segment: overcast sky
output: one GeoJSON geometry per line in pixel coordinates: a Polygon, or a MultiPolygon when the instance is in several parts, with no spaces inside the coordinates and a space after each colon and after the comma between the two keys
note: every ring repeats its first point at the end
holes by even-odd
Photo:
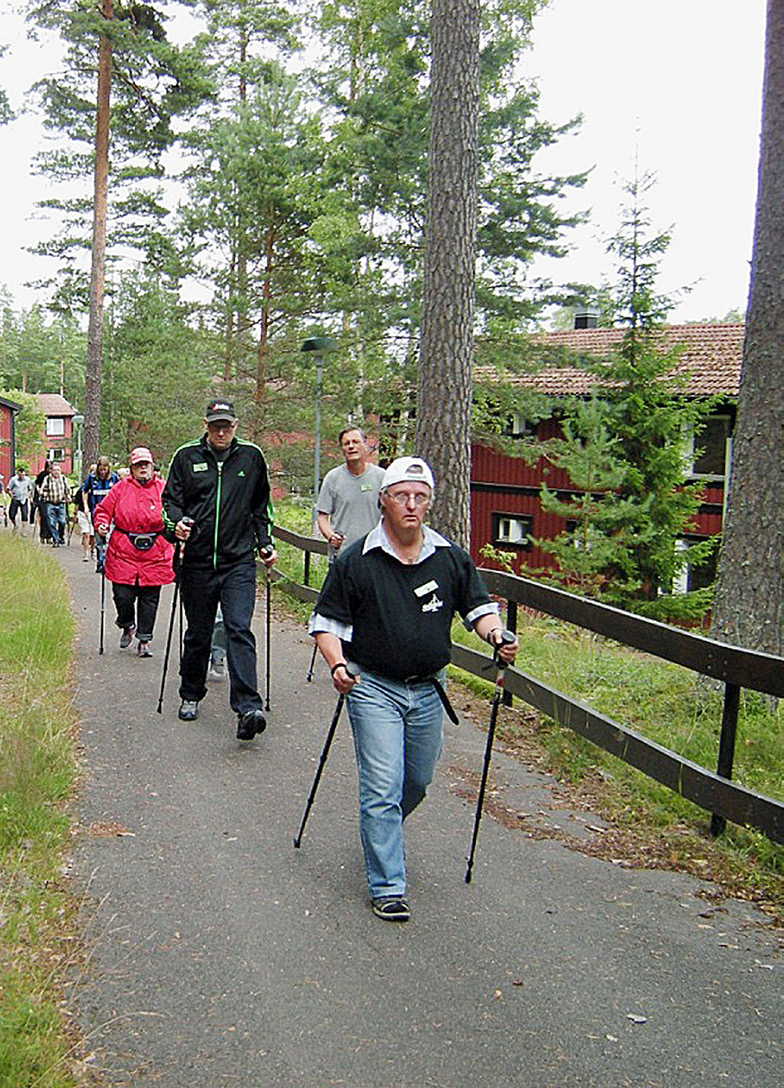
{"type": "MultiPolygon", "coordinates": [[[[612,278],[613,265],[605,250],[605,241],[617,228],[621,184],[633,177],[635,154],[641,170],[654,170],[658,180],[648,199],[656,231],[672,228],[673,241],[663,267],[660,291],[694,285],[670,316],[675,322],[722,316],[732,308],[744,309],[747,300],[759,149],[765,0],[655,0],[552,0],[549,8],[536,19],[533,50],[521,59],[525,68],[540,79],[542,117],[558,124],[581,112],[584,119],[579,134],[566,137],[538,161],[540,170],[568,173],[591,168],[589,184],[567,203],[568,209],[590,209],[592,221],[572,234],[570,255],[561,261],[540,263],[535,271],[559,281],[600,282],[612,278]]],[[[51,229],[33,205],[48,194],[43,180],[30,176],[30,158],[45,140],[39,122],[29,114],[0,129],[0,190],[3,218],[0,282],[10,289],[18,305],[29,306],[37,296],[23,283],[45,275],[47,262],[24,252],[51,229]]],[[[0,0],[0,41],[10,45],[0,64],[0,81],[16,110],[22,107],[26,88],[37,78],[56,69],[56,50],[26,40],[24,24],[8,0],[0,0]]]]}

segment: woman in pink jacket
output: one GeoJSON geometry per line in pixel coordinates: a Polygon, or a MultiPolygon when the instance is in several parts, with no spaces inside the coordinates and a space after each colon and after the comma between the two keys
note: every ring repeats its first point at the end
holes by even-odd
{"type": "Polygon", "coordinates": [[[131,453],[129,461],[131,474],[113,487],[95,508],[93,519],[95,531],[105,536],[113,523],[105,559],[105,576],[111,581],[117,614],[116,625],[122,629],[120,648],[128,648],[136,632],[138,642],[138,657],[152,657],[150,648],[160,595],[160,586],[174,581],[172,545],[164,539],[161,512],[161,495],[164,485],[163,481],[155,476],[152,454],[147,448],[137,447],[131,453]]]}

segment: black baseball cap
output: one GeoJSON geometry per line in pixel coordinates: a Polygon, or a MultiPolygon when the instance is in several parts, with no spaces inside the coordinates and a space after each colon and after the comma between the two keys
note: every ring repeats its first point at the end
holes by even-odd
{"type": "Polygon", "coordinates": [[[233,422],[236,421],[237,417],[233,403],[222,399],[214,399],[208,403],[205,414],[205,419],[207,423],[223,421],[233,422]]]}

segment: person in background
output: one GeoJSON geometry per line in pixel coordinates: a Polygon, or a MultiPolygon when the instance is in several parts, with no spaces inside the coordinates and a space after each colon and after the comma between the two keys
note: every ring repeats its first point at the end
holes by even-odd
{"type": "MultiPolygon", "coordinates": [[[[119,480],[118,474],[112,471],[109,458],[105,456],[99,456],[94,469],[89,472],[82,485],[82,491],[87,501],[87,510],[92,520],[97,506],[119,480]]],[[[96,573],[101,573],[104,565],[105,542],[99,538],[96,542],[96,573]]]]}
{"type": "Polygon", "coordinates": [[[210,665],[208,670],[207,679],[214,682],[227,680],[226,661],[226,634],[220,605],[218,605],[213,631],[210,654],[210,665]]]}
{"type": "Polygon", "coordinates": [[[82,486],[75,493],[73,498],[74,506],[74,525],[79,529],[83,553],[82,562],[89,562],[92,554],[93,531],[92,522],[82,486]]]}
{"type": "Polygon", "coordinates": [[[277,558],[271,543],[272,516],[270,488],[265,457],[256,445],[236,438],[238,422],[233,403],[218,398],[207,405],[202,438],[182,446],[174,453],[163,494],[164,522],[169,533],[184,544],[180,584],[187,625],[180,668],[180,721],[195,721],[199,703],[204,697],[217,607],[220,603],[226,637],[231,706],[237,715],[237,740],[250,741],[267,727],[257,683],[256,641],[251,628],[256,586],[256,551],[268,568],[277,558]]]}
{"type": "Polygon", "coordinates": [[[431,468],[419,457],[403,457],[393,461],[384,474],[380,488],[381,521],[369,534],[340,554],[329,570],[308,627],[331,671],[335,689],[345,696],[354,739],[360,790],[360,831],[373,913],[386,921],[405,922],[410,916],[407,894],[403,823],[424,798],[442,748],[442,717],[447,701],[443,686],[445,669],[451,655],[451,622],[457,611],[467,627],[494,646],[505,663],[513,662],[518,642],[503,643],[498,605],[491,600],[468,554],[423,523],[435,489],[431,468]]]}
{"type": "Polygon", "coordinates": [[[332,469],[325,475],[317,501],[317,522],[320,531],[329,543],[329,562],[333,561],[340,548],[348,546],[371,530],[379,521],[378,493],[385,470],[370,462],[366,436],[360,428],[348,427],[340,432],[339,441],[345,463],[332,469]]]}
{"type": "Polygon", "coordinates": [[[35,524],[36,514],[38,521],[39,543],[46,543],[51,539],[46,518],[40,496],[41,487],[51,471],[51,462],[47,459],[42,470],[35,477],[31,510],[31,523],[35,524]]]}
{"type": "Polygon", "coordinates": [[[24,467],[18,466],[16,474],[9,482],[7,489],[11,499],[9,510],[9,517],[13,531],[16,531],[16,517],[18,512],[20,518],[20,534],[23,538],[25,534],[25,526],[28,521],[30,510],[30,501],[33,488],[33,481],[27,476],[24,467]]]}
{"type": "Polygon", "coordinates": [[[137,634],[137,655],[142,658],[151,657],[150,643],[153,637],[161,586],[174,581],[172,545],[164,538],[161,503],[162,480],[155,478],[152,454],[146,447],[136,447],[130,454],[130,474],[110,489],[93,512],[94,531],[104,539],[113,525],[105,556],[105,574],[111,583],[116,612],[116,624],[122,631],[119,646],[125,650],[137,634]]]}
{"type": "Polygon", "coordinates": [[[40,499],[48,528],[53,547],[61,547],[65,542],[65,532],[67,521],[67,506],[71,499],[71,491],[67,479],[63,476],[61,466],[57,463],[53,463],[50,474],[44,478],[40,490],[40,499]]]}

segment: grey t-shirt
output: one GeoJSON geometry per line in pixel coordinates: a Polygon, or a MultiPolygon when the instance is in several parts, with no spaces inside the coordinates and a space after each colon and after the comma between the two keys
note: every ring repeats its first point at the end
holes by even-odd
{"type": "MultiPolygon", "coordinates": [[[[344,464],[331,470],[325,475],[318,498],[318,512],[328,515],[333,528],[344,537],[343,549],[369,532],[379,521],[378,493],[385,471],[377,465],[368,464],[361,475],[355,477],[344,464]]],[[[334,549],[330,548],[330,560],[334,559],[334,549]]]]}

